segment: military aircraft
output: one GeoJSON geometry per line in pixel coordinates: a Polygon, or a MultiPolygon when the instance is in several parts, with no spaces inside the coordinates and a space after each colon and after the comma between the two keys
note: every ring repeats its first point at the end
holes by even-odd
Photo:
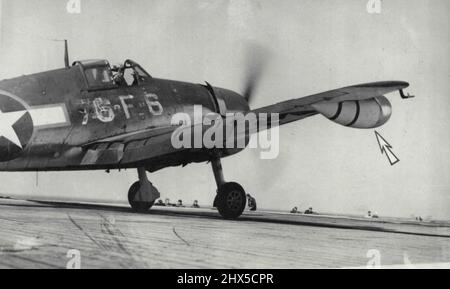
{"type": "Polygon", "coordinates": [[[356,128],[375,128],[387,122],[391,114],[391,104],[384,95],[398,90],[402,98],[410,98],[402,92],[410,84],[402,81],[390,81],[356,85],[291,100],[253,110],[248,106],[259,78],[258,73],[248,78],[245,91],[242,95],[229,90],[208,85],[196,84],[154,78],[136,62],[127,59],[120,67],[112,67],[107,60],[94,60],[76,61],[70,66],[66,41],[65,50],[65,68],[0,81],[0,171],[20,172],[25,171],[55,171],[137,169],[139,180],[132,185],[128,193],[128,199],[133,211],[146,212],[161,195],[148,179],[147,172],[154,172],[170,166],[183,166],[195,162],[211,162],[217,188],[214,204],[225,219],[235,219],[241,215],[246,205],[246,193],[238,183],[226,182],[222,170],[221,159],[239,153],[242,149],[217,148],[175,149],[171,143],[171,136],[176,127],[171,122],[171,117],[179,112],[192,113],[193,105],[201,105],[204,110],[217,113],[223,116],[227,113],[279,113],[279,126],[320,114],[339,124],[356,128]]]}

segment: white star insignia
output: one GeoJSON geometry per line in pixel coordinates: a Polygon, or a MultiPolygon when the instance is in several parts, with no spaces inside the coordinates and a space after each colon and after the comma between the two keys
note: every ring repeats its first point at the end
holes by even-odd
{"type": "Polygon", "coordinates": [[[14,144],[23,149],[22,145],[13,127],[13,125],[28,111],[20,111],[3,113],[0,109],[0,137],[3,137],[7,139],[14,144]]]}

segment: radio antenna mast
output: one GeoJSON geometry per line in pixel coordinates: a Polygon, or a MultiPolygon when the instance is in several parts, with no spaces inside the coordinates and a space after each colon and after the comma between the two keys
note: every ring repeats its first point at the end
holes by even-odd
{"type": "Polygon", "coordinates": [[[70,67],[69,55],[68,46],[68,40],[66,39],[49,39],[49,40],[57,42],[63,42],[64,40],[64,58],[65,68],[69,69],[70,67]]]}
{"type": "Polygon", "coordinates": [[[67,69],[70,68],[69,58],[68,45],[68,40],[66,39],[64,40],[65,44],[65,51],[64,56],[65,66],[67,69]]]}

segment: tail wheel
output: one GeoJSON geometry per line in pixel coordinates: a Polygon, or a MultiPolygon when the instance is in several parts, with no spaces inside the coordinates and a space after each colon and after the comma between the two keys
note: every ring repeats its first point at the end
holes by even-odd
{"type": "Polygon", "coordinates": [[[130,205],[133,210],[133,211],[143,213],[143,212],[147,212],[154,204],[154,202],[149,202],[139,201],[135,201],[136,195],[139,191],[140,187],[140,182],[138,181],[132,185],[129,190],[128,195],[128,200],[130,205]]]}
{"type": "Polygon", "coordinates": [[[219,187],[218,194],[215,202],[217,206],[219,212],[223,218],[228,219],[236,219],[241,216],[245,208],[246,204],[246,195],[244,190],[239,184],[235,183],[226,183],[219,187]]]}

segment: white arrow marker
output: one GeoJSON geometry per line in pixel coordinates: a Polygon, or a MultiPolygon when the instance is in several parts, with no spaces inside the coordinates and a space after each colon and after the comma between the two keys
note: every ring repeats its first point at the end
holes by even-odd
{"type": "Polygon", "coordinates": [[[386,155],[391,165],[392,166],[399,162],[400,161],[397,157],[392,151],[392,147],[376,130],[375,133],[381,152],[381,153],[386,155]]]}

